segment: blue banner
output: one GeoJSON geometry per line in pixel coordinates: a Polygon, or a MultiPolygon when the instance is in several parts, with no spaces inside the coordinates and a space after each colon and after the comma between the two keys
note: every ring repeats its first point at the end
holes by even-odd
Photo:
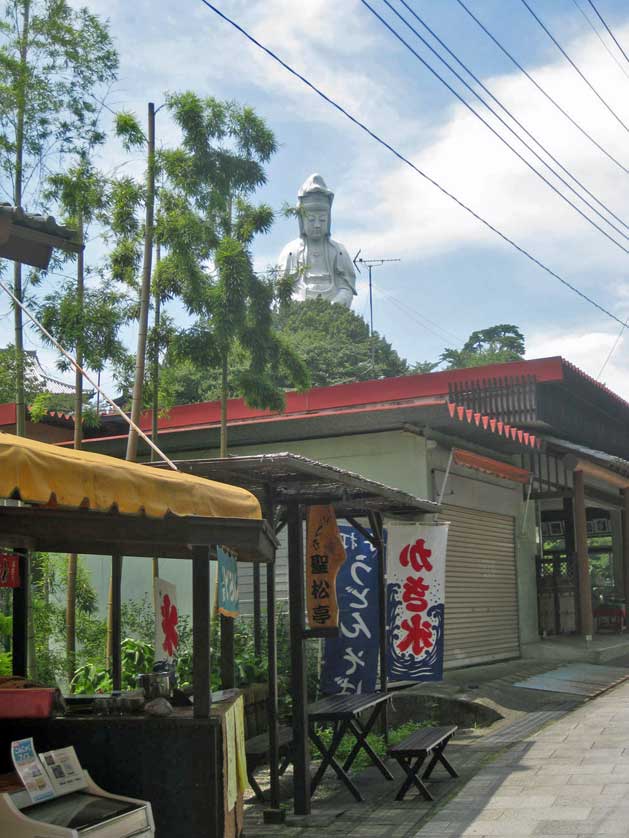
{"type": "Polygon", "coordinates": [[[218,610],[223,616],[234,617],[238,616],[239,610],[238,576],[236,556],[224,548],[217,546],[218,568],[218,610]]]}
{"type": "Polygon", "coordinates": [[[325,639],[320,688],[323,694],[374,692],[376,688],[379,649],[378,566],[376,549],[359,532],[349,525],[339,525],[339,530],[347,556],[345,563],[341,566],[336,581],[336,590],[339,608],[339,637],[325,639]]]}

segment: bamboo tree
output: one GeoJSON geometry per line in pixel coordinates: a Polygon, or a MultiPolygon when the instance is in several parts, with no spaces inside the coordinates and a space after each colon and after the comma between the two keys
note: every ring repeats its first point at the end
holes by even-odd
{"type": "MultiPolygon", "coordinates": [[[[76,142],[98,136],[99,106],[92,95],[103,85],[111,82],[116,76],[118,59],[107,29],[96,16],[84,8],[75,9],[64,0],[5,0],[3,16],[0,20],[0,35],[4,36],[0,49],[0,174],[4,191],[16,206],[37,203],[36,196],[42,178],[48,174],[48,162],[53,154],[57,160],[75,149],[76,142]]],[[[23,325],[21,310],[15,305],[14,319],[16,362],[16,432],[24,436],[25,420],[23,325]]],[[[14,293],[18,300],[22,300],[24,291],[21,264],[14,263],[14,293]]]]}
{"type": "Polygon", "coordinates": [[[202,243],[198,236],[205,234],[216,266],[216,277],[203,270],[203,261],[197,261],[194,267],[182,261],[180,248],[174,247],[164,270],[180,277],[181,296],[189,312],[198,317],[193,328],[182,332],[179,343],[179,353],[219,367],[221,411],[220,454],[227,456],[228,399],[230,386],[230,357],[238,349],[246,355],[246,365],[238,375],[238,388],[249,404],[274,409],[283,406],[283,395],[275,383],[275,373],[282,367],[295,386],[305,386],[309,378],[304,366],[273,330],[272,310],[276,300],[290,296],[286,282],[277,286],[268,278],[258,277],[253,270],[250,250],[254,237],[270,230],[274,212],[266,205],[254,206],[247,198],[267,180],[263,165],[268,162],[276,150],[276,140],[271,130],[252,109],[209,97],[202,99],[191,91],[167,97],[167,105],[183,134],[182,148],[162,152],[163,169],[176,199],[188,206],[188,216],[197,215],[188,227],[188,241],[196,240],[198,252],[202,243]]]}
{"type": "MultiPolygon", "coordinates": [[[[45,326],[64,345],[72,349],[78,365],[101,370],[106,361],[117,358],[124,351],[117,335],[125,317],[124,308],[120,296],[103,287],[86,291],[84,251],[79,251],[76,263],[76,285],[67,284],[58,291],[48,295],[40,308],[40,316],[45,326]]],[[[76,228],[82,241],[90,224],[105,211],[108,201],[108,185],[105,178],[95,170],[85,149],[79,157],[78,163],[65,174],[51,176],[45,193],[47,198],[55,202],[63,212],[64,220],[76,228]]],[[[67,568],[66,649],[69,680],[74,675],[76,659],[76,591],[78,560],[77,554],[70,554],[67,568]]],[[[82,373],[75,369],[74,433],[74,449],[81,449],[83,434],[83,410],[84,394],[82,373]]]]}

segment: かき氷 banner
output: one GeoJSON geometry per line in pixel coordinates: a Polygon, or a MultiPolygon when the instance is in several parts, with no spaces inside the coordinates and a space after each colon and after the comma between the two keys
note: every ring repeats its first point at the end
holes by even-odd
{"type": "Polygon", "coordinates": [[[387,567],[388,677],[392,681],[437,681],[443,678],[444,638],[445,570],[448,523],[423,524],[388,522],[387,567]]]}

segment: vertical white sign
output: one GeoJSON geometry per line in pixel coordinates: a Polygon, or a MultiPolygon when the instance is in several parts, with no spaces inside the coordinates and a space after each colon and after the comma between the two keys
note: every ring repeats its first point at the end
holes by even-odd
{"type": "Polygon", "coordinates": [[[155,661],[165,661],[172,662],[176,656],[179,642],[179,631],[178,627],[179,617],[176,598],[176,585],[159,578],[155,578],[154,583],[155,621],[155,661]]]}

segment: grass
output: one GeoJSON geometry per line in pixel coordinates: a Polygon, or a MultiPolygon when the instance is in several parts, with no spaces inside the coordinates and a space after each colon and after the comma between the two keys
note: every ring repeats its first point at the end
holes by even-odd
{"type": "MultiPolygon", "coordinates": [[[[419,728],[430,726],[431,721],[424,722],[409,722],[389,730],[389,745],[396,745],[419,728]]],[[[387,747],[383,735],[376,733],[370,733],[366,740],[380,758],[386,758],[387,747]]],[[[345,736],[336,753],[336,760],[342,764],[351,751],[356,741],[353,736],[345,736]]],[[[368,754],[361,750],[353,763],[352,771],[360,771],[372,764],[368,754]]],[[[319,727],[317,732],[326,747],[330,746],[333,736],[333,729],[319,727]]],[[[311,743],[311,757],[316,760],[321,758],[320,751],[311,743]]]]}

